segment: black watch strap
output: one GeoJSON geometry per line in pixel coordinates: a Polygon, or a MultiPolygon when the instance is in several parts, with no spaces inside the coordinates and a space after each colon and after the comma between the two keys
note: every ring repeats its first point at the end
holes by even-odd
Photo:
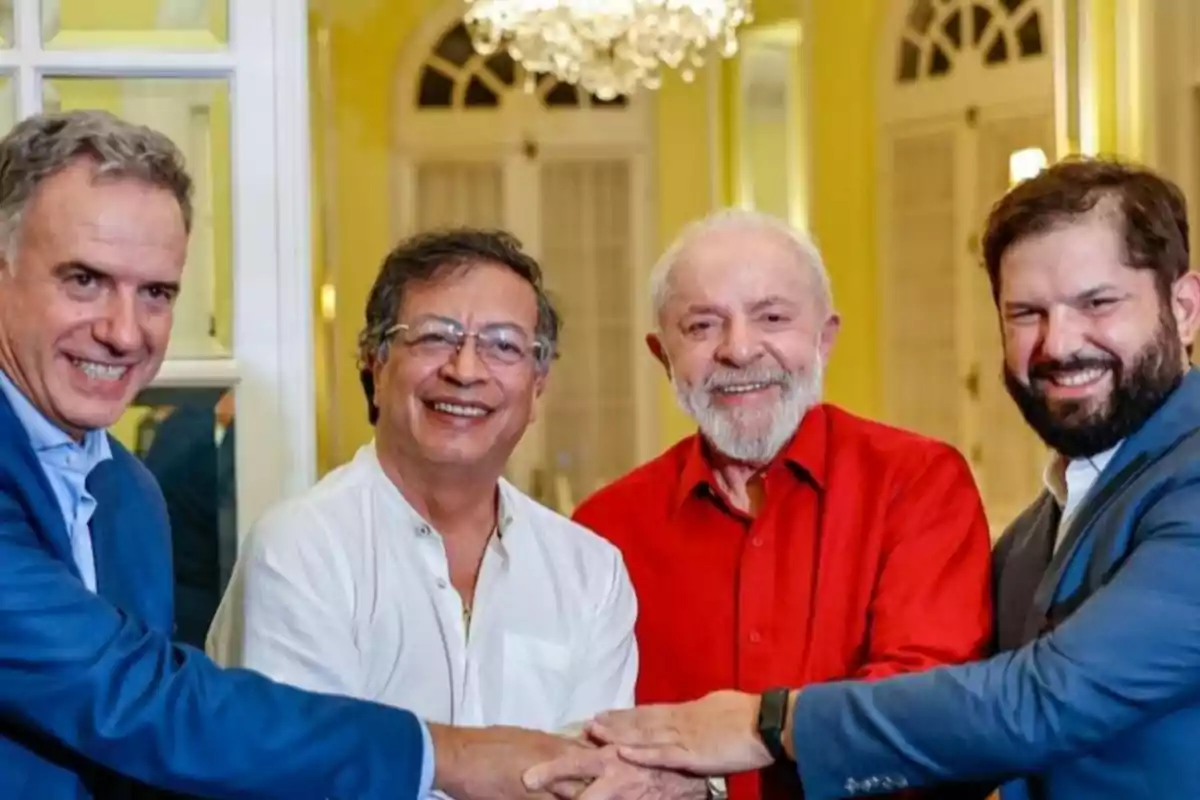
{"type": "Polygon", "coordinates": [[[788,709],[788,702],[790,691],[786,688],[774,688],[762,693],[758,718],[757,731],[769,753],[776,762],[786,760],[787,756],[783,744],[783,733],[786,725],[788,709]]]}

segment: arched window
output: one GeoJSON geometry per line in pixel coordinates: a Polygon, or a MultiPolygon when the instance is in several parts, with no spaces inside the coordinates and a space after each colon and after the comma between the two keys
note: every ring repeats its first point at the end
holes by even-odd
{"type": "Polygon", "coordinates": [[[1006,64],[1014,60],[1041,56],[1047,50],[1041,10],[1035,0],[911,0],[898,47],[895,78],[900,84],[948,75],[962,58],[980,60],[989,66],[1006,64]]]}
{"type": "Polygon", "coordinates": [[[421,66],[416,104],[420,109],[451,108],[495,108],[513,91],[532,92],[546,108],[601,108],[625,107],[629,100],[623,96],[607,101],[582,93],[573,85],[559,81],[547,74],[530,75],[503,50],[486,57],[476,52],[465,26],[460,22],[444,33],[421,66]]]}

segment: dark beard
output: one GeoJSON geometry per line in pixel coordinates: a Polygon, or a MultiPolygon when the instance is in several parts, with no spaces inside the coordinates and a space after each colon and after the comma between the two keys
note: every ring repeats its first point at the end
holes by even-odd
{"type": "Polygon", "coordinates": [[[1136,431],[1152,416],[1183,379],[1183,350],[1172,317],[1168,316],[1162,322],[1154,339],[1141,350],[1128,366],[1115,357],[1092,357],[1040,363],[1030,369],[1030,385],[1020,382],[1006,366],[1004,372],[1005,385],[1027,423],[1050,448],[1069,459],[1089,457],[1107,451],[1136,431]],[[1052,407],[1037,381],[1062,370],[1084,369],[1089,367],[1111,369],[1114,387],[1108,399],[1098,407],[1091,407],[1084,401],[1061,402],[1052,407]]]}

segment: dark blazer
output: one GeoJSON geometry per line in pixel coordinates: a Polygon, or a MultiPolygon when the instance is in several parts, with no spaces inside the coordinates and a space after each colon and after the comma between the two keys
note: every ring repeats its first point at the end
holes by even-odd
{"type": "Polygon", "coordinates": [[[99,591],[90,593],[78,576],[61,513],[23,428],[0,394],[0,798],[7,800],[53,800],[132,797],[143,784],[186,794],[215,797],[310,798],[415,798],[424,757],[418,720],[408,712],[349,699],[311,694],[272,682],[247,670],[220,670],[199,649],[171,644],[172,590],[170,534],[162,495],[149,472],[115,440],[110,439],[113,458],[94,469],[88,487],[99,503],[91,526],[99,591]]]}
{"type": "Polygon", "coordinates": [[[219,446],[215,437],[217,419],[212,403],[180,405],[156,425],[153,440],[142,460],[156,479],[164,495],[172,534],[175,583],[175,640],[203,649],[208,629],[223,594],[228,569],[234,557],[232,541],[236,537],[234,451],[234,425],[229,426],[219,446]]]}
{"type": "Polygon", "coordinates": [[[1200,373],[1193,369],[1160,409],[1121,446],[1070,523],[1055,557],[1043,569],[1058,511],[1045,494],[1007,531],[999,552],[1000,640],[1012,649],[989,660],[868,684],[830,684],[802,690],[797,705],[794,733],[800,772],[809,800],[819,800],[968,779],[1006,781],[1005,798],[1137,800],[1200,796],[1200,439],[1200,373]]]}

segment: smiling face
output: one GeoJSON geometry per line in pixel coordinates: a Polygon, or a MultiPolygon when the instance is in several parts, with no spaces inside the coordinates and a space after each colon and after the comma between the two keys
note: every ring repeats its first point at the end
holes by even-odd
{"type": "Polygon", "coordinates": [[[1019,240],[1006,250],[1001,259],[999,300],[1005,356],[1005,380],[1009,391],[1029,424],[1050,447],[1070,459],[1104,453],[1140,427],[1178,384],[1186,368],[1185,348],[1194,338],[1200,301],[1200,279],[1192,272],[1176,281],[1165,298],[1157,285],[1154,270],[1133,268],[1124,264],[1121,222],[1113,210],[1098,210],[1044,233],[1019,240]]]}
{"type": "Polygon", "coordinates": [[[180,206],[171,192],[133,179],[96,178],[93,162],[83,158],[41,182],[22,213],[14,264],[4,264],[0,276],[0,367],[51,422],[74,436],[112,425],[159,369],[167,347],[172,321],[172,309],[186,255],[187,235],[180,206]]]}
{"type": "Polygon", "coordinates": [[[802,262],[795,244],[780,232],[747,226],[712,230],[699,235],[681,252],[670,274],[666,300],[660,315],[661,335],[648,337],[651,349],[666,367],[679,401],[712,446],[732,459],[758,465],[770,461],[793,436],[806,410],[821,400],[823,368],[839,324],[821,300],[813,270],[802,262]]]}
{"type": "Polygon", "coordinates": [[[406,326],[391,339],[383,362],[375,365],[375,402],[380,412],[376,433],[382,450],[400,455],[409,463],[484,468],[499,474],[534,416],[535,401],[543,387],[544,375],[531,356],[510,364],[486,358],[475,338],[469,336],[458,351],[424,332],[449,324],[470,332],[488,329],[499,342],[519,342],[527,348],[533,342],[538,310],[535,291],[525,280],[503,265],[477,261],[438,276],[434,280],[406,286],[397,322],[406,326]]]}

